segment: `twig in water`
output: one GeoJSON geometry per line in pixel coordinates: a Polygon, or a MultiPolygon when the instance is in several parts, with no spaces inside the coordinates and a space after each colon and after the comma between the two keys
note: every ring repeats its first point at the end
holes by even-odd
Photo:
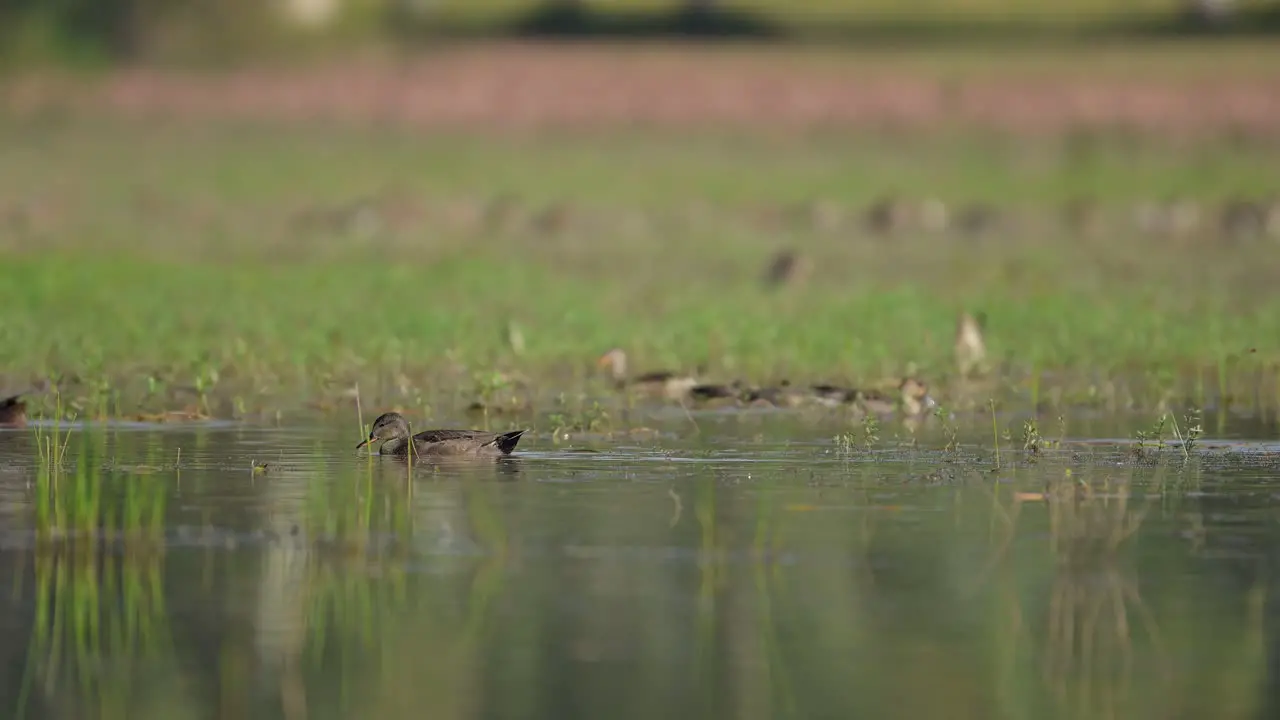
{"type": "Polygon", "coordinates": [[[682,397],[679,401],[680,406],[686,417],[694,427],[697,433],[701,435],[701,429],[697,422],[686,405],[684,400],[682,397]]]}
{"type": "Polygon", "coordinates": [[[992,415],[993,436],[995,441],[996,469],[999,470],[1001,466],[998,425],[997,424],[994,398],[989,398],[989,405],[992,415]]]}

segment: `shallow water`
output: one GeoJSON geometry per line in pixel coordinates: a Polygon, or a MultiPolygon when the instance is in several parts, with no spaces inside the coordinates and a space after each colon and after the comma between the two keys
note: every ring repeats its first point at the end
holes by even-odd
{"type": "MultiPolygon", "coordinates": [[[[1062,444],[1030,457],[1017,439],[1003,439],[998,468],[989,425],[967,424],[954,451],[939,428],[881,427],[878,442],[842,447],[833,436],[854,428],[772,413],[649,419],[653,433],[551,437],[530,433],[511,460],[440,467],[356,454],[356,427],[98,426],[72,431],[60,474],[42,474],[36,429],[0,431],[0,699],[5,717],[734,717],[1269,717],[1274,708],[1280,488],[1274,428],[1242,418],[1206,419],[1207,435],[1188,457],[1176,446],[1135,455],[1132,439],[1150,418],[1074,419],[1060,438],[1042,421],[1042,435],[1062,444]]],[[[1016,435],[1020,420],[1001,420],[1016,435]]]]}

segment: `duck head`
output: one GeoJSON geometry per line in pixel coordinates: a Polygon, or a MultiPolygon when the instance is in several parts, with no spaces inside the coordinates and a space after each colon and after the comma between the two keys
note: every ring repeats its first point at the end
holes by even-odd
{"type": "Polygon", "coordinates": [[[411,432],[408,423],[403,416],[395,412],[387,412],[376,418],[371,428],[368,438],[356,446],[356,450],[377,441],[387,441],[407,438],[411,432]]]}

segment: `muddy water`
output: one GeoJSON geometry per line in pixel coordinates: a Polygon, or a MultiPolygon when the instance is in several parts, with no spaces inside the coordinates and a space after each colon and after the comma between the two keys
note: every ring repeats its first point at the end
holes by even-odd
{"type": "Polygon", "coordinates": [[[526,436],[516,457],[498,463],[439,467],[355,454],[356,427],[96,427],[72,432],[60,474],[41,471],[35,429],[0,432],[0,713],[31,718],[701,717],[1244,718],[1272,716],[1280,572],[1280,475],[1271,427],[1226,420],[1187,458],[1178,447],[1134,453],[1135,420],[1076,422],[1060,447],[1029,456],[1016,439],[1004,440],[998,467],[990,431],[975,423],[950,452],[939,429],[881,428],[878,442],[843,447],[832,438],[844,428],[779,417],[710,414],[648,423],[657,432],[552,441],[546,432],[526,436]]]}

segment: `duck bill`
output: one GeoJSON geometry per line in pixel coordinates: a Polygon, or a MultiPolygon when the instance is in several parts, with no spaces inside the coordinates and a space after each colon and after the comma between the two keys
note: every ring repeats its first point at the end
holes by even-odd
{"type": "Polygon", "coordinates": [[[364,447],[370,444],[374,440],[375,439],[371,437],[366,439],[357,445],[355,449],[359,449],[364,447]]]}

